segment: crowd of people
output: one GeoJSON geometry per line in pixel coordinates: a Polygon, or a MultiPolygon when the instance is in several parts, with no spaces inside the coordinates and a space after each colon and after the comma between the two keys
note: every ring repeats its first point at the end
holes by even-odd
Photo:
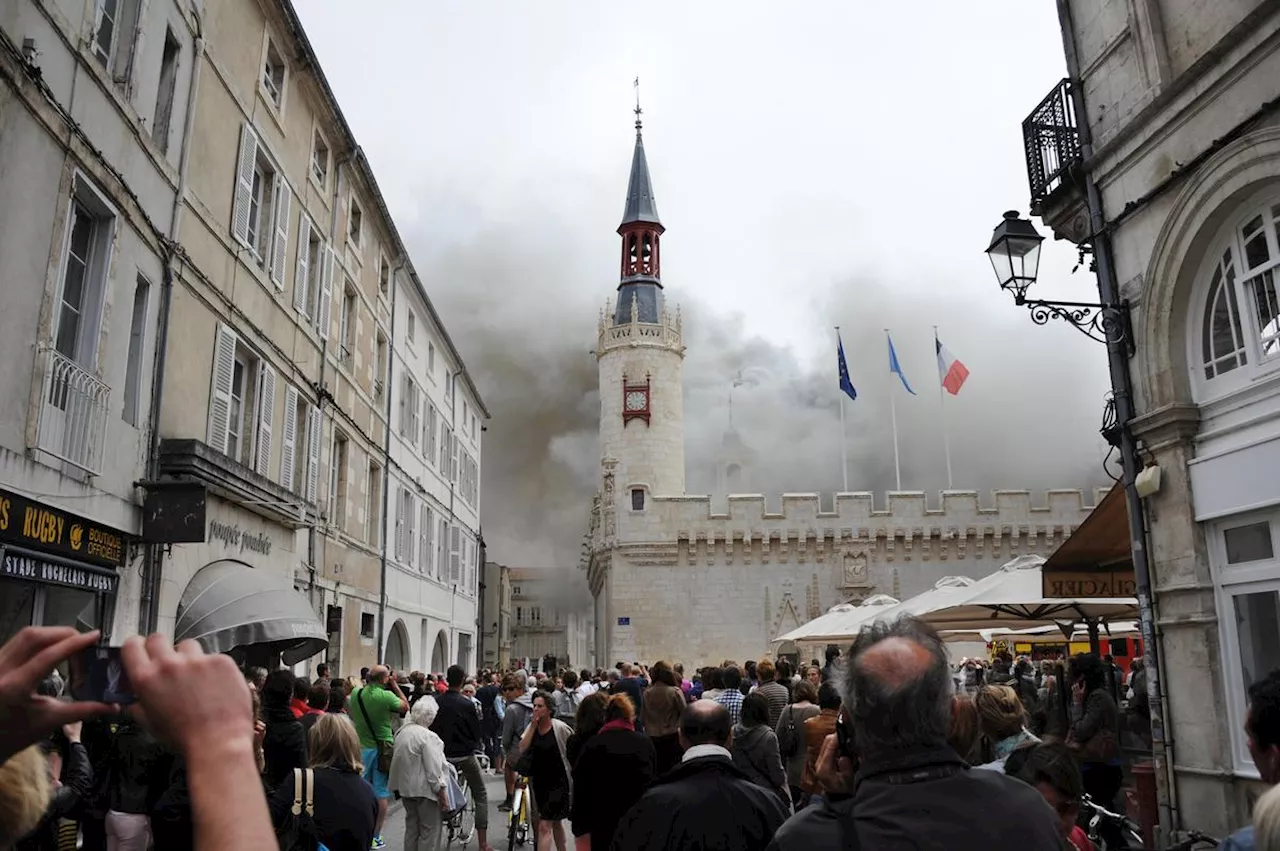
{"type": "MultiPolygon", "coordinates": [[[[1119,738],[1128,726],[1115,696],[1122,683],[1108,660],[1082,653],[1059,668],[1036,670],[1024,661],[999,657],[990,665],[950,665],[945,646],[930,626],[906,617],[865,627],[846,653],[795,670],[785,660],[731,661],[687,673],[679,662],[623,663],[606,670],[467,672],[454,665],[442,676],[395,672],[379,664],[343,680],[320,665],[314,682],[287,670],[239,669],[229,656],[206,654],[191,641],[175,647],[160,635],[126,641],[121,657],[138,702],[129,708],[65,698],[63,678],[50,673],[99,639],[67,628],[28,627],[0,648],[0,849],[156,849],[297,848],[351,851],[383,847],[382,830],[393,798],[404,805],[406,850],[442,848],[442,825],[471,795],[478,849],[489,851],[490,808],[484,769],[505,778],[506,794],[496,810],[509,812],[518,775],[527,779],[538,851],[648,851],[688,848],[760,849],[965,848],[1090,849],[1092,844],[1079,824],[1083,796],[1112,811],[1122,810],[1119,738]]],[[[1280,676],[1279,671],[1252,687],[1246,728],[1251,753],[1265,781],[1280,780],[1280,676]]],[[[1224,842],[1227,851],[1280,850],[1280,790],[1260,799],[1254,822],[1224,842]]],[[[1125,848],[1123,834],[1111,824],[1107,847],[1125,848]]]]}

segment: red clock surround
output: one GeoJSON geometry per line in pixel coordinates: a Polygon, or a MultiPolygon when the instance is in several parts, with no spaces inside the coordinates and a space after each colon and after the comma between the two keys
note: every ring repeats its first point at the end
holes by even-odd
{"type": "Polygon", "coordinates": [[[647,427],[650,423],[651,413],[651,377],[647,375],[643,384],[629,384],[625,375],[622,376],[622,413],[624,426],[634,419],[643,420],[647,427]]]}

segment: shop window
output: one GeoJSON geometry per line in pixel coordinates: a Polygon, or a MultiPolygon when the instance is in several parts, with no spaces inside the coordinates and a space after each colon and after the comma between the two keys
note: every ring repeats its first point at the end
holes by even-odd
{"type": "Polygon", "coordinates": [[[1270,524],[1265,521],[1242,526],[1224,529],[1224,540],[1226,548],[1226,559],[1228,564],[1237,564],[1274,558],[1271,536],[1270,524]]]}
{"type": "Polygon", "coordinates": [[[361,612],[361,637],[371,639],[375,638],[376,634],[376,614],[368,612],[361,612]]]}

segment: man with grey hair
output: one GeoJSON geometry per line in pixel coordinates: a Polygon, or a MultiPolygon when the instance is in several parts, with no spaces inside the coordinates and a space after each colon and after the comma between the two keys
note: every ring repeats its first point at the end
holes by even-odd
{"type": "Polygon", "coordinates": [[[945,646],[934,629],[913,616],[903,616],[893,622],[877,622],[863,628],[851,646],[845,667],[834,679],[845,697],[840,723],[852,726],[851,736],[835,735],[826,738],[817,771],[827,793],[822,804],[802,810],[776,833],[770,849],[911,848],[985,849],[1004,848],[1061,850],[1055,815],[1035,788],[997,772],[973,770],[947,743],[954,703],[954,687],[945,646]]]}

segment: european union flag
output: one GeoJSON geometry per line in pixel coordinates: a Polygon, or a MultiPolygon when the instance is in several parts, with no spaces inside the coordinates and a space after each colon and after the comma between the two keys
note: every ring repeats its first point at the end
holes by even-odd
{"type": "Polygon", "coordinates": [[[851,381],[848,370],[844,351],[842,341],[838,332],[838,363],[839,385],[840,389],[852,400],[856,400],[857,396],[857,392],[851,381]]]}

